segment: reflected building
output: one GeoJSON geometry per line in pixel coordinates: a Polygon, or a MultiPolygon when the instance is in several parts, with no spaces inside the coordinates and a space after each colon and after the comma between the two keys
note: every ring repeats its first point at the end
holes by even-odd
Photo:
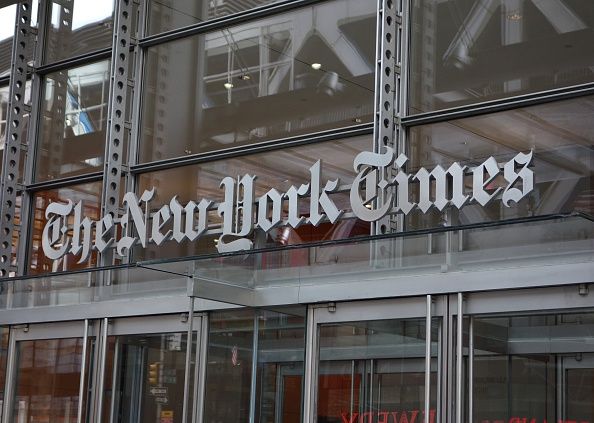
{"type": "Polygon", "coordinates": [[[594,423],[594,239],[594,3],[578,0],[342,0],[27,0],[2,2],[0,22],[0,422],[303,423],[594,423]]]}

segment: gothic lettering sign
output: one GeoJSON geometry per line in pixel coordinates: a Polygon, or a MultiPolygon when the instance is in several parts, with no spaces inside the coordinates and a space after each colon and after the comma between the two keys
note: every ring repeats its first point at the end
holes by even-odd
{"type": "MultiPolygon", "coordinates": [[[[139,196],[130,191],[123,196],[123,216],[106,215],[96,222],[83,215],[83,202],[51,203],[45,210],[46,223],[42,236],[42,248],[48,258],[56,260],[67,254],[79,255],[79,264],[89,259],[92,251],[104,252],[107,248],[114,248],[118,255],[123,256],[134,246],[160,245],[167,241],[193,242],[209,231],[208,213],[216,212],[222,220],[218,233],[217,250],[221,253],[253,249],[250,237],[255,229],[267,232],[279,226],[296,228],[306,223],[316,226],[323,222],[336,223],[345,212],[332,201],[332,195],[344,189],[338,179],[322,182],[322,162],[318,160],[309,170],[309,182],[291,187],[283,193],[273,188],[256,198],[257,176],[244,175],[237,178],[225,177],[220,184],[224,200],[217,204],[207,198],[182,204],[176,196],[156,210],[151,204],[156,189],[146,190],[139,196]],[[309,214],[302,216],[300,202],[309,202],[309,214]],[[117,240],[113,234],[120,234],[117,240]]],[[[353,166],[357,176],[348,188],[352,216],[372,223],[390,214],[408,214],[415,210],[425,213],[434,208],[441,211],[448,207],[460,208],[473,202],[483,206],[497,199],[507,208],[523,199],[534,189],[534,172],[530,169],[534,152],[519,153],[503,165],[491,157],[472,169],[454,162],[446,169],[439,165],[430,171],[424,168],[410,174],[404,172],[408,159],[404,154],[396,155],[392,149],[387,148],[385,153],[362,152],[355,157],[353,166]],[[467,181],[471,181],[472,190],[467,189],[467,181]],[[413,201],[413,188],[416,195],[413,201]]]]}

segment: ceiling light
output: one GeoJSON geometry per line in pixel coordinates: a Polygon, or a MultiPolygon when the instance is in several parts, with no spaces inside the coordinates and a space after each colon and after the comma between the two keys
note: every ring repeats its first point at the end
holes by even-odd
{"type": "Polygon", "coordinates": [[[250,75],[244,74],[239,77],[240,79],[246,81],[251,79],[251,76],[250,75]]]}
{"type": "Polygon", "coordinates": [[[230,82],[226,82],[225,84],[224,82],[224,87],[228,90],[232,89],[233,88],[233,84],[230,82]]]}
{"type": "Polygon", "coordinates": [[[322,65],[319,63],[312,63],[311,65],[312,69],[317,70],[321,69],[322,65]]]}
{"type": "Polygon", "coordinates": [[[507,19],[513,21],[518,21],[522,19],[522,15],[520,14],[521,13],[515,12],[507,15],[507,19]]]}

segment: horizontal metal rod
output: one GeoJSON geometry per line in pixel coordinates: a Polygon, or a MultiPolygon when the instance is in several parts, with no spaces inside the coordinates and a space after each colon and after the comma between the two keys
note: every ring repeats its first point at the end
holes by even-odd
{"type": "Polygon", "coordinates": [[[325,131],[299,136],[281,139],[276,139],[246,146],[236,147],[232,147],[227,149],[195,154],[191,155],[134,165],[130,167],[130,173],[137,174],[186,166],[207,162],[272,151],[327,141],[338,140],[354,136],[372,134],[373,127],[373,123],[350,126],[338,130],[325,131]]]}
{"type": "Polygon", "coordinates": [[[580,97],[594,94],[594,83],[587,83],[578,85],[534,93],[503,99],[473,104],[459,107],[424,113],[403,117],[401,120],[402,125],[406,127],[410,127],[453,120],[510,110],[522,107],[544,104],[556,101],[580,97]]]}
{"type": "Polygon", "coordinates": [[[101,60],[110,59],[111,57],[112,47],[108,47],[102,49],[87,53],[77,56],[41,66],[36,69],[36,73],[43,75],[78,66],[101,60]]]}
{"type": "Polygon", "coordinates": [[[85,183],[90,183],[100,181],[103,179],[103,172],[93,172],[81,176],[81,175],[70,177],[53,179],[51,180],[33,183],[25,186],[26,191],[35,192],[45,190],[61,188],[66,186],[70,186],[77,185],[85,183]]]}
{"type": "Polygon", "coordinates": [[[186,37],[216,30],[276,14],[286,12],[301,7],[316,3],[320,3],[327,0],[289,0],[262,6],[250,9],[233,14],[205,21],[201,20],[197,23],[158,34],[148,36],[139,40],[138,44],[145,48],[186,37]]]}

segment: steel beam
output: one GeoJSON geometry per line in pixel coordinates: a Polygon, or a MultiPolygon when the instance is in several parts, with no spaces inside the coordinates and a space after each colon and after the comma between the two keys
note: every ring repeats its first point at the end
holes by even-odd
{"type": "MultiPolygon", "coordinates": [[[[127,125],[127,115],[128,89],[134,85],[129,76],[130,62],[133,57],[136,37],[131,35],[133,31],[133,15],[135,8],[132,0],[119,0],[116,4],[114,23],[113,46],[111,64],[110,95],[109,115],[107,131],[107,144],[104,165],[104,179],[102,201],[102,216],[112,215],[112,217],[117,217],[119,213],[120,195],[122,188],[122,178],[125,174],[124,153],[125,140],[129,138],[129,125],[127,125]]],[[[114,263],[115,255],[113,249],[109,249],[101,256],[101,265],[108,265],[114,263]]],[[[111,235],[115,235],[114,228],[111,235]]]]}
{"type": "Polygon", "coordinates": [[[31,14],[32,0],[26,0],[18,4],[13,45],[11,72],[9,94],[9,105],[7,119],[7,127],[1,177],[0,206],[0,213],[2,217],[0,225],[0,277],[7,277],[11,271],[17,270],[11,266],[12,258],[12,240],[15,233],[15,217],[17,198],[17,193],[20,189],[19,182],[21,156],[24,148],[26,148],[26,139],[22,139],[24,116],[30,112],[30,104],[26,103],[25,97],[28,61],[27,52],[32,50],[28,47],[32,41],[31,14]]]}

